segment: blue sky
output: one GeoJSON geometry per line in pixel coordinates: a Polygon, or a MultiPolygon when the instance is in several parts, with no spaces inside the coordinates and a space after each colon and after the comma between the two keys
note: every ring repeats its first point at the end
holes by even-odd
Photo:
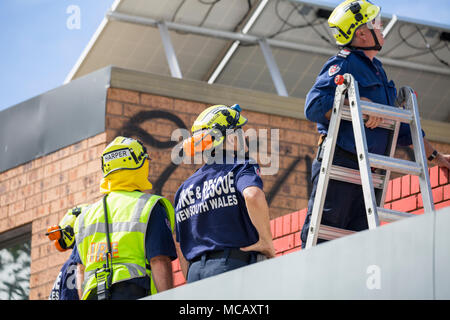
{"type": "MultiPolygon", "coordinates": [[[[0,110],[1,110],[61,85],[107,12],[114,0],[0,0],[0,42],[2,46],[0,53],[0,110]],[[76,6],[79,10],[79,20],[74,19],[76,12],[68,10],[76,6]]],[[[450,0],[395,0],[374,0],[377,4],[381,5],[384,12],[395,13],[400,16],[424,20],[432,22],[450,25],[450,0]]],[[[342,0],[320,0],[335,5],[342,0]]],[[[160,0],[164,1],[177,1],[175,0],[160,0]]]]}

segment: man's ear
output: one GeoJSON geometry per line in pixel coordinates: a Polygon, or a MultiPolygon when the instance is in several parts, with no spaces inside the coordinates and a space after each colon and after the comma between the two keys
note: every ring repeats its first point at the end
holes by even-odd
{"type": "Polygon", "coordinates": [[[367,39],[367,33],[368,29],[364,28],[364,26],[360,28],[358,28],[355,32],[355,36],[362,40],[366,41],[367,39]]]}

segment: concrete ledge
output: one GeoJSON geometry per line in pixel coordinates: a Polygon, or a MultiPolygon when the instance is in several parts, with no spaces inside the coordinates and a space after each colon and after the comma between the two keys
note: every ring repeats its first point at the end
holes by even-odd
{"type": "Polygon", "coordinates": [[[294,118],[305,119],[303,112],[305,100],[292,97],[282,97],[274,94],[232,87],[192,80],[172,78],[165,76],[115,67],[111,68],[111,87],[138,91],[158,95],[187,100],[198,101],[203,103],[216,104],[231,104],[238,103],[247,110],[292,117],[294,118]]]}
{"type": "Polygon", "coordinates": [[[435,213],[425,214],[387,225],[374,230],[361,232],[357,234],[322,244],[310,250],[300,251],[245,267],[148,297],[145,299],[160,300],[172,299],[179,300],[232,300],[251,299],[290,300],[319,299],[450,299],[450,277],[448,273],[450,266],[450,256],[448,248],[450,241],[450,208],[445,208],[435,213]]]}

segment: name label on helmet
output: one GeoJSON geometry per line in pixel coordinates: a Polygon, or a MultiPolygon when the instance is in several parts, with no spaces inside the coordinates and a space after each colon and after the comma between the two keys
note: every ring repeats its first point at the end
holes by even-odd
{"type": "Polygon", "coordinates": [[[120,150],[113,151],[109,153],[108,153],[103,156],[104,162],[108,162],[114,160],[124,158],[131,157],[131,154],[129,150],[127,149],[122,149],[120,150]]]}

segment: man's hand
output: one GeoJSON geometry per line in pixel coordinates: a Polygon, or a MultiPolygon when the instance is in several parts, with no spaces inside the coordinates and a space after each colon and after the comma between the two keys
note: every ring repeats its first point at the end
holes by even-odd
{"type": "MultiPolygon", "coordinates": [[[[380,125],[383,121],[383,118],[374,116],[367,115],[363,115],[363,119],[365,123],[365,126],[370,129],[374,129],[380,125]]],[[[331,119],[331,115],[332,109],[330,109],[325,115],[325,117],[329,120],[331,119]]],[[[369,102],[373,102],[369,99],[364,97],[360,97],[360,100],[368,101],[369,102]]],[[[348,106],[349,105],[349,101],[347,98],[344,100],[344,104],[348,106]]]]}
{"type": "MultiPolygon", "coordinates": [[[[363,115],[365,126],[370,129],[374,129],[380,125],[383,121],[383,118],[369,115],[363,115]]],[[[364,97],[360,97],[360,100],[368,101],[369,102],[373,102],[369,99],[364,97]]]]}
{"type": "Polygon", "coordinates": [[[438,153],[436,157],[433,162],[437,164],[437,165],[441,167],[445,167],[449,169],[450,171],[450,156],[449,154],[445,155],[438,153]]]}
{"type": "Polygon", "coordinates": [[[383,118],[374,116],[370,116],[364,115],[363,118],[364,118],[365,126],[370,129],[374,129],[380,125],[383,121],[383,118]]]}
{"type": "MultiPolygon", "coordinates": [[[[431,163],[435,164],[441,167],[445,167],[449,169],[450,169],[450,155],[447,154],[445,155],[438,152],[437,156],[436,157],[431,163]]],[[[434,151],[435,150],[431,143],[425,138],[423,138],[424,145],[426,156],[426,158],[430,157],[430,156],[434,151]]]]}
{"type": "Polygon", "coordinates": [[[240,248],[240,250],[248,252],[249,251],[254,251],[259,252],[263,254],[268,258],[272,258],[275,257],[275,250],[273,246],[272,240],[268,241],[265,240],[260,238],[259,241],[254,244],[247,247],[240,248]]]}

